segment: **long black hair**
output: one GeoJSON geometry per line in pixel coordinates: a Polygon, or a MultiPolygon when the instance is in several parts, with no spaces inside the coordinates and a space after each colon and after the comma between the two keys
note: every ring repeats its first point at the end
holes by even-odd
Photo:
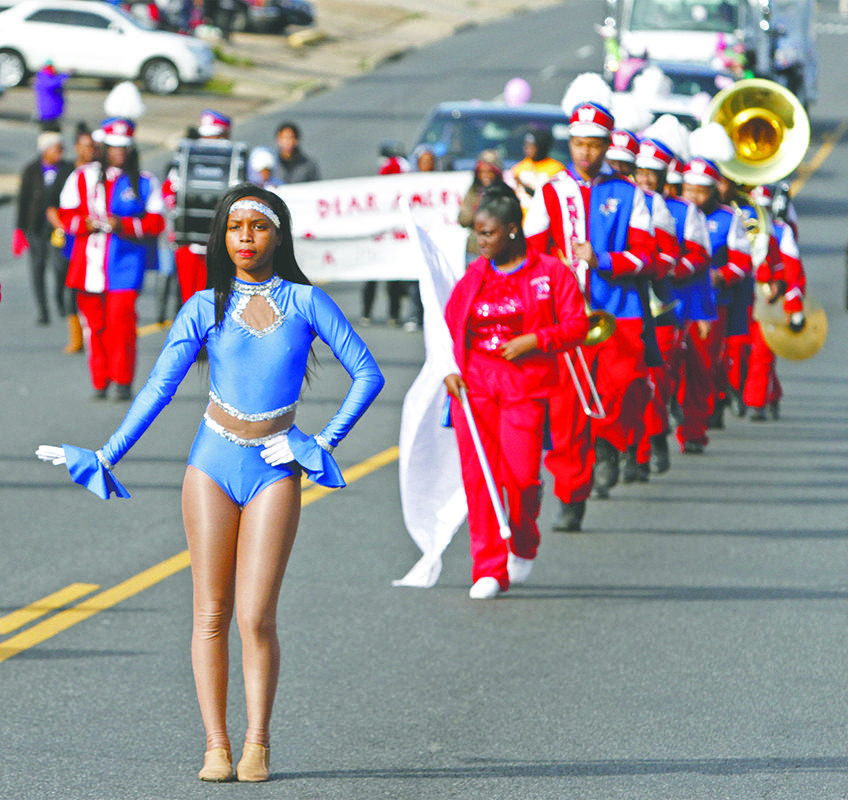
{"type": "MultiPolygon", "coordinates": [[[[136,195],[140,197],[140,167],[139,154],[137,149],[133,144],[126,148],[127,152],[125,161],[122,170],[127,176],[136,195]]],[[[104,144],[102,148],[102,152],[99,159],[100,165],[100,181],[105,185],[108,166],[108,146],[104,144]]]]}
{"type": "Polygon", "coordinates": [[[242,183],[230,189],[218,202],[212,221],[207,250],[207,287],[215,291],[215,325],[220,325],[224,319],[232,291],[232,282],[235,275],[235,266],[226,248],[226,232],[230,208],[234,202],[247,197],[255,197],[271,208],[280,220],[279,232],[282,237],[281,243],[274,249],[273,256],[274,273],[289,282],[307,285],[312,285],[298,264],[295,256],[290,213],[286,204],[278,195],[251,183],[242,183]]]}

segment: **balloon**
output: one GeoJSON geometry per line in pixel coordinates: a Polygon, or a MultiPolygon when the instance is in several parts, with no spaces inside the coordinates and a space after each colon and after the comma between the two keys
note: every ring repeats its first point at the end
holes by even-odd
{"type": "Polygon", "coordinates": [[[503,94],[504,100],[508,106],[517,106],[521,105],[529,100],[531,95],[531,88],[527,81],[521,78],[513,78],[507,82],[503,94]]]}

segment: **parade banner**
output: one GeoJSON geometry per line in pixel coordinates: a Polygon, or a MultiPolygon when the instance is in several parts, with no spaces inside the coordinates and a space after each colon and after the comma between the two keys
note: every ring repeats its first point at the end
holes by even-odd
{"type": "Polygon", "coordinates": [[[460,205],[473,179],[472,171],[455,172],[422,172],[313,182],[280,186],[276,190],[291,210],[296,254],[301,267],[313,282],[384,280],[418,280],[421,267],[420,249],[410,241],[402,210],[407,203],[417,225],[424,230],[447,259],[456,274],[464,272],[464,259],[468,230],[461,227],[457,221],[460,205]]]}

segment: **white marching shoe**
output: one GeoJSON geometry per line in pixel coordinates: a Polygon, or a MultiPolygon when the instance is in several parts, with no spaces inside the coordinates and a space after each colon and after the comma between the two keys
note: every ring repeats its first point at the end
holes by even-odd
{"type": "Polygon", "coordinates": [[[511,584],[522,584],[527,582],[533,568],[534,560],[522,558],[510,552],[507,559],[507,570],[511,584]]]}
{"type": "Polygon", "coordinates": [[[472,586],[469,591],[469,597],[472,599],[494,599],[500,592],[500,585],[495,577],[486,576],[478,579],[472,586]]]}

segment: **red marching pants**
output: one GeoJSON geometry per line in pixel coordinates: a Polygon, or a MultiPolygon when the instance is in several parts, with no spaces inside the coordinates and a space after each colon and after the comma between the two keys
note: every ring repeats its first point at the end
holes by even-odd
{"type": "Polygon", "coordinates": [[[637,462],[641,464],[649,463],[651,448],[650,437],[669,433],[670,428],[668,410],[670,399],[676,393],[682,355],[681,347],[682,331],[674,325],[662,325],[655,329],[657,342],[663,361],[663,366],[648,368],[650,382],[653,386],[653,395],[645,410],[644,425],[644,433],[637,445],[637,462]]]}
{"type": "Polygon", "coordinates": [[[545,398],[528,398],[524,396],[520,368],[498,357],[490,357],[472,351],[469,355],[465,375],[470,405],[499,494],[506,497],[506,510],[512,537],[508,542],[501,538],[496,516],[462,405],[451,398],[451,414],[458,442],[463,480],[467,499],[473,583],[486,575],[497,579],[502,589],[508,589],[507,559],[508,549],[521,558],[534,559],[541,536],[536,523],[541,503],[541,484],[539,479],[546,404],[545,398]]]}
{"type": "Polygon", "coordinates": [[[709,440],[706,432],[708,420],[712,410],[712,401],[715,384],[714,363],[717,356],[716,347],[721,341],[718,331],[724,324],[719,320],[706,322],[692,321],[686,327],[683,341],[681,378],[677,396],[684,420],[677,428],[676,437],[681,446],[688,442],[694,442],[706,446],[709,440]],[[710,325],[709,332],[704,338],[701,334],[702,325],[710,325]]]}
{"type": "MultiPolygon", "coordinates": [[[[606,413],[605,419],[590,419],[582,409],[567,369],[561,368],[562,382],[549,399],[552,449],[545,458],[545,465],[555,478],[554,492],[565,504],[587,499],[592,489],[593,446],[594,438],[602,438],[623,453],[629,441],[641,436],[644,429],[643,417],[651,392],[641,336],[643,322],[639,319],[617,319],[615,332],[605,342],[582,349],[606,413]]],[[[582,370],[573,356],[579,379],[583,381],[582,370]]],[[[587,400],[590,395],[583,384],[587,400]]]]}
{"type": "Polygon", "coordinates": [[[751,321],[750,336],[751,347],[748,363],[747,377],[744,386],[743,400],[746,406],[754,408],[761,408],[768,404],[779,401],[782,397],[782,388],[776,373],[776,357],[763,338],[760,324],[756,321],[751,321]]]}
{"type": "Polygon", "coordinates": [[[99,391],[107,388],[111,382],[126,385],[131,384],[134,376],[136,353],[136,331],[137,319],[135,306],[138,293],[132,289],[95,294],[77,291],[77,304],[84,323],[84,335],[89,366],[93,387],[99,391]]]}
{"type": "MultiPolygon", "coordinates": [[[[593,485],[593,472],[595,457],[592,443],[590,418],[583,410],[566,365],[561,360],[560,367],[561,383],[548,398],[549,422],[552,448],[545,456],[544,465],[554,478],[554,495],[565,503],[585,501],[591,493],[593,485]]],[[[576,355],[572,353],[571,357],[587,398],[591,397],[583,379],[583,374],[576,355]]]]}
{"type": "Polygon", "coordinates": [[[188,246],[182,246],[175,249],[175,263],[179,288],[182,302],[184,303],[195,293],[206,288],[207,278],[206,256],[202,253],[196,253],[188,246]]]}
{"type": "Polygon", "coordinates": [[[624,453],[628,444],[641,438],[644,427],[644,411],[650,399],[651,390],[648,380],[648,373],[644,358],[644,348],[641,319],[616,319],[616,328],[612,336],[600,344],[587,349],[587,354],[591,355],[590,366],[607,415],[602,419],[591,419],[593,438],[603,438],[619,451],[624,453]]]}

